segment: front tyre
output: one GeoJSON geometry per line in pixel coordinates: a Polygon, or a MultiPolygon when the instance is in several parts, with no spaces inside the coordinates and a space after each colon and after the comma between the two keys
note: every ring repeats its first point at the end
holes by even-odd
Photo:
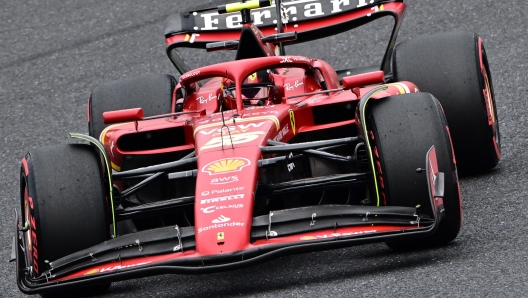
{"type": "Polygon", "coordinates": [[[385,98],[371,102],[368,107],[367,127],[376,168],[376,177],[381,201],[380,205],[414,207],[420,205],[419,213],[433,218],[428,188],[426,173],[417,173],[416,168],[425,168],[425,158],[428,151],[433,145],[436,149],[439,171],[445,173],[444,198],[445,215],[438,229],[433,235],[423,238],[390,242],[388,246],[395,249],[409,249],[430,246],[442,245],[456,238],[459,232],[461,224],[461,201],[456,167],[446,121],[440,105],[432,95],[427,93],[414,93],[385,98]]]}
{"type": "MultiPolygon", "coordinates": [[[[25,232],[26,254],[26,261],[32,268],[32,275],[37,278],[44,272],[50,269],[48,263],[73,253],[101,243],[110,238],[107,211],[100,158],[95,152],[91,146],[83,144],[70,144],[38,148],[27,153],[22,162],[21,173],[21,201],[23,225],[30,229],[25,232]]],[[[109,287],[109,283],[90,289],[97,291],[109,287]]],[[[84,293],[87,289],[79,289],[79,293],[84,293]]],[[[53,293],[52,298],[61,293],[53,293]]]]}

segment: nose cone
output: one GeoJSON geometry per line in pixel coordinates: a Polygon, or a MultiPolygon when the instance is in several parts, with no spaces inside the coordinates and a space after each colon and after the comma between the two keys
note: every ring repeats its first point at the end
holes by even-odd
{"type": "Polygon", "coordinates": [[[250,239],[253,214],[254,198],[258,177],[258,161],[261,155],[259,147],[254,146],[208,152],[199,156],[195,199],[195,225],[196,251],[203,255],[219,254],[237,251],[245,249],[250,245],[250,239]]]}

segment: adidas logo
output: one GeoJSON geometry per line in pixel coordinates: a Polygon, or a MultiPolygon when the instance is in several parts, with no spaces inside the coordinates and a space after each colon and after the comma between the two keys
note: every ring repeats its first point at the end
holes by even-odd
{"type": "Polygon", "coordinates": [[[212,223],[222,223],[230,221],[231,219],[222,215],[220,216],[216,219],[213,220],[212,223]]]}

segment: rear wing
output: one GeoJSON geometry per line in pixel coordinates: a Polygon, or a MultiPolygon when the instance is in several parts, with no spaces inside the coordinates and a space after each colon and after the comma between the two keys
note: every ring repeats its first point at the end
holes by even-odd
{"type": "MultiPolygon", "coordinates": [[[[297,0],[282,3],[283,9],[283,32],[297,32],[297,40],[286,42],[285,45],[297,44],[341,33],[347,31],[388,15],[394,17],[395,21],[393,31],[381,67],[387,74],[390,70],[389,62],[406,5],[401,0],[297,0]]],[[[166,38],[167,53],[176,66],[180,70],[175,61],[175,55],[171,54],[171,50],[178,47],[184,47],[205,49],[207,43],[234,40],[239,40],[240,33],[242,26],[240,13],[219,14],[216,7],[197,11],[185,12],[172,15],[167,19],[164,33],[166,38]]],[[[266,36],[277,33],[277,19],[276,6],[272,6],[250,10],[254,23],[266,36]]]]}

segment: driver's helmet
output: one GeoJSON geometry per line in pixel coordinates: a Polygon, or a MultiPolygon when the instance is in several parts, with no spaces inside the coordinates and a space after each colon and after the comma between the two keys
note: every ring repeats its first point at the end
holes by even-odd
{"type": "MultiPolygon", "coordinates": [[[[242,84],[242,98],[244,105],[265,105],[269,104],[270,96],[270,89],[273,85],[272,76],[269,74],[269,70],[261,70],[252,74],[245,79],[242,84]]],[[[223,91],[224,104],[230,109],[236,109],[236,89],[235,84],[231,79],[224,78],[222,87],[223,91]]]]}

